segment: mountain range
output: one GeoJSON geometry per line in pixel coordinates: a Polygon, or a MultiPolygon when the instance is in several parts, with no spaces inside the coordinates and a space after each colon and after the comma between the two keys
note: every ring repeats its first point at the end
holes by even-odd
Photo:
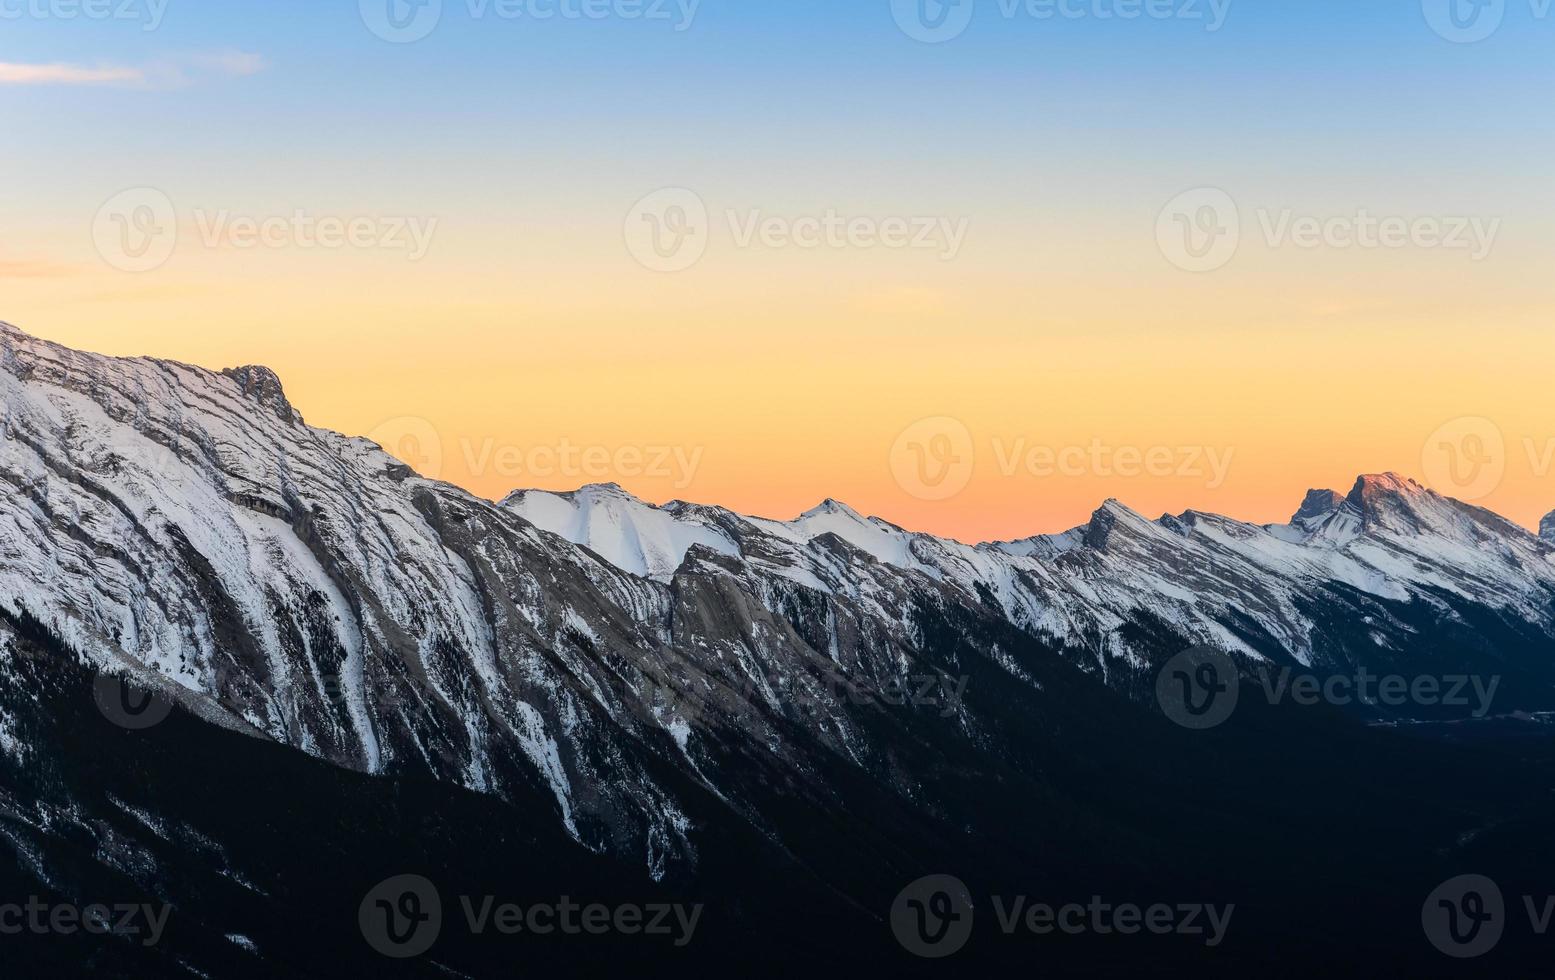
{"type": "MultiPolygon", "coordinates": [[[[656,953],[675,968],[725,961],[802,908],[809,927],[760,964],[774,969],[901,956],[886,921],[897,889],[922,875],[950,871],[982,888],[1226,892],[1274,910],[1222,954],[1228,971],[1282,964],[1258,939],[1285,934],[1337,867],[1373,872],[1338,903],[1358,916],[1409,895],[1468,848],[1526,856],[1524,832],[1548,816],[1551,781],[1541,713],[1555,708],[1555,513],[1538,533],[1393,474],[1361,476],[1348,491],[1312,490],[1287,524],[1259,525],[1194,511],[1148,519],[1113,499],[1066,533],[976,546],[906,530],[831,500],[787,522],[681,501],[656,507],[611,484],[564,493],[522,490],[497,503],[419,475],[373,442],[308,426],[271,370],[252,366],[216,371],[150,358],[117,359],[71,350],[0,324],[0,830],[18,857],[0,887],[76,896],[124,887],[175,908],[166,943],[147,951],[105,939],[92,951],[102,976],[186,968],[192,975],[326,975],[374,956],[353,932],[359,895],[399,870],[496,888],[485,875],[518,867],[524,888],[696,896],[710,907],[705,943],[656,953]],[[1202,646],[1230,659],[1246,692],[1266,692],[1272,674],[1495,677],[1493,704],[1297,704],[1247,693],[1231,722],[1209,733],[1176,726],[1157,700],[1157,680],[1175,655],[1202,646]],[[166,704],[168,720],[139,730],[87,709],[107,677],[166,704]],[[1292,871],[1288,850],[1343,828],[1343,842],[1292,871]],[[1463,735],[1465,725],[1517,739],[1520,755],[1463,735]]],[[[484,975],[510,951],[445,937],[426,961],[364,960],[407,975],[484,975]]],[[[637,961],[627,943],[598,943],[585,955],[560,943],[527,952],[562,969],[637,961]]],[[[1375,953],[1393,926],[1358,929],[1330,921],[1335,947],[1375,953]]],[[[1045,953],[1129,970],[1138,946],[1045,953]]],[[[1013,956],[991,938],[966,954],[992,964],[1013,956]]],[[[56,968],[56,947],[37,942],[23,961],[56,968]]]]}

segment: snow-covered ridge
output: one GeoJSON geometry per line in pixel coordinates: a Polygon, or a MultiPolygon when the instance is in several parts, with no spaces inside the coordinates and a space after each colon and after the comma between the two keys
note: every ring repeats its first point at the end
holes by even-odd
{"type": "Polygon", "coordinates": [[[739,549],[726,533],[691,511],[680,512],[647,504],[614,484],[591,485],[569,493],[553,493],[535,490],[514,492],[500,504],[535,525],[588,548],[621,569],[635,575],[669,582],[693,545],[701,545],[726,555],[739,557],[739,549]]]}
{"type": "Polygon", "coordinates": [[[421,479],[370,441],[306,426],[273,373],[255,366],[218,372],[150,358],[118,359],[69,350],[0,324],[0,607],[29,613],[95,662],[167,684],[204,715],[364,772],[422,772],[490,794],[518,796],[542,786],[564,828],[589,846],[643,856],[657,873],[692,850],[682,807],[665,769],[710,787],[738,812],[742,770],[718,770],[717,759],[762,752],[802,782],[824,752],[869,774],[892,768],[849,704],[813,689],[803,716],[791,698],[825,670],[881,687],[923,669],[958,674],[980,656],[1014,684],[1034,683],[1010,648],[1023,644],[1132,692],[1165,648],[1203,642],[1248,655],[1333,663],[1409,657],[1436,626],[1502,621],[1519,636],[1555,636],[1555,546],[1487,511],[1447,499],[1393,474],[1361,478],[1349,493],[1314,492],[1289,524],[1266,527],[1193,511],[1150,520],[1116,501],[1105,502],[1086,525],[1058,535],[976,546],[906,530],[832,500],[787,522],[681,501],[655,507],[610,484],[567,493],[517,492],[498,505],[447,484],[421,479]],[[971,624],[954,652],[931,639],[948,623],[971,624]],[[735,732],[750,742],[737,753],[711,752],[708,741],[735,732]]]}
{"type": "MultiPolygon", "coordinates": [[[[907,530],[877,517],[866,517],[844,503],[831,499],[787,522],[744,515],[714,506],[674,502],[660,507],[642,500],[614,484],[586,486],[575,492],[516,491],[501,504],[537,526],[589,548],[625,571],[668,583],[693,545],[703,545],[726,555],[741,557],[739,539],[755,531],[802,547],[830,533],[878,561],[905,570],[935,572],[917,553],[915,546],[961,553],[968,547],[957,542],[907,530]]],[[[1240,528],[1251,541],[1265,534],[1285,544],[1342,550],[1364,535],[1432,536],[1468,549],[1476,549],[1489,537],[1531,544],[1532,534],[1492,512],[1455,501],[1395,473],[1360,476],[1348,495],[1331,490],[1310,490],[1288,524],[1259,526],[1196,511],[1151,521],[1117,500],[1107,500],[1087,524],[1061,533],[975,545],[974,550],[994,558],[1033,559],[1049,563],[1080,548],[1103,549],[1120,526],[1131,535],[1180,534],[1198,518],[1240,528]]],[[[1540,532],[1545,541],[1555,535],[1555,514],[1548,516],[1540,532]]]]}
{"type": "Polygon", "coordinates": [[[744,557],[737,539],[749,535],[765,535],[800,548],[825,535],[834,535],[880,562],[904,568],[922,568],[911,556],[911,542],[917,536],[878,518],[866,518],[846,505],[831,499],[787,522],[742,515],[717,507],[675,501],[662,507],[643,501],[614,484],[598,484],[563,493],[534,490],[515,491],[500,504],[542,529],[588,548],[626,572],[664,582],[671,581],[692,547],[699,545],[732,557],[744,557]]]}
{"type": "MultiPolygon", "coordinates": [[[[655,814],[658,857],[686,846],[672,829],[677,808],[622,749],[588,737],[581,719],[591,712],[626,714],[610,690],[631,658],[652,658],[660,642],[652,627],[666,601],[660,591],[573,548],[553,549],[530,526],[457,488],[416,478],[374,443],[307,426],[287,401],[275,374],[255,366],[218,372],[150,358],[109,359],[41,341],[6,325],[0,336],[0,604],[25,610],[94,661],[174,685],[193,708],[319,756],[370,772],[420,768],[487,793],[537,781],[553,792],[560,821],[586,840],[574,795],[580,781],[591,784],[591,820],[607,813],[655,814]],[[589,636],[627,657],[611,670],[583,658],[576,636],[589,636]],[[590,773],[614,768],[615,778],[596,786],[590,773]]],[[[607,846],[596,827],[590,844],[607,846]]]]}
{"type": "Polygon", "coordinates": [[[1335,550],[1356,559],[1378,538],[1413,538],[1423,553],[1476,566],[1472,555],[1488,543],[1505,545],[1505,553],[1535,558],[1545,553],[1539,538],[1495,513],[1447,498],[1395,473],[1360,476],[1348,495],[1330,490],[1311,490],[1287,525],[1256,525],[1197,511],[1150,520],[1116,499],[1106,501],[1087,524],[1063,533],[973,546],[903,529],[878,517],[866,517],[840,501],[828,500],[788,522],[747,516],[715,507],[677,502],[661,507],[642,501],[616,485],[590,486],[570,494],[519,490],[502,503],[536,525],[594,550],[626,571],[668,582],[692,546],[700,543],[730,556],[741,556],[740,541],[755,533],[803,547],[830,533],[879,562],[910,571],[941,572],[923,553],[979,554],[989,561],[1011,561],[1023,568],[1036,561],[1053,567],[1058,558],[1086,549],[1105,552],[1116,535],[1185,547],[1183,539],[1207,524],[1226,531],[1249,551],[1295,546],[1292,558],[1310,549],[1309,560],[1331,563],[1335,550]],[[651,542],[652,561],[643,561],[641,541],[651,542]]]}
{"type": "MultiPolygon", "coordinates": [[[[1513,609],[1539,623],[1548,621],[1555,582],[1555,547],[1490,511],[1453,501],[1395,473],[1360,476],[1350,492],[1311,490],[1287,525],[1258,525],[1195,511],[1149,520],[1115,499],[1103,503],[1088,524],[1061,534],[973,546],[909,531],[831,500],[789,522],[747,517],[714,507],[678,504],[657,508],[613,487],[603,532],[588,526],[588,510],[524,506],[525,518],[574,542],[603,537],[602,557],[621,551],[619,527],[654,526],[654,540],[679,542],[659,561],[652,576],[670,582],[698,534],[714,541],[715,550],[759,563],[763,554],[774,571],[830,591],[853,594],[857,583],[834,572],[825,542],[830,535],[873,562],[978,596],[995,595],[1011,620],[1062,640],[1088,622],[1105,630],[1140,614],[1163,620],[1197,639],[1255,655],[1257,650],[1218,623],[1227,616],[1248,616],[1301,660],[1316,655],[1315,623],[1299,609],[1306,595],[1340,585],[1390,601],[1411,601],[1443,591],[1513,609]],[[677,535],[665,522],[682,524],[677,535]]],[[[631,548],[622,569],[643,574],[631,548]]]]}

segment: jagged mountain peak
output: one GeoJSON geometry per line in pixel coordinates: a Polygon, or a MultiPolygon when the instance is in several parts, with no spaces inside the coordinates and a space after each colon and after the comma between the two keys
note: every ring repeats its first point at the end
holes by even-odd
{"type": "Polygon", "coordinates": [[[234,380],[238,383],[244,395],[254,399],[260,404],[271,409],[283,420],[301,422],[302,418],[286,397],[283,385],[278,375],[271,368],[255,365],[224,369],[220,374],[234,380]]]}
{"type": "Polygon", "coordinates": [[[1447,497],[1412,480],[1392,473],[1360,477],[1346,500],[1346,505],[1360,516],[1363,531],[1383,530],[1413,534],[1427,534],[1460,542],[1478,540],[1487,536],[1527,535],[1527,530],[1490,511],[1447,497]]]}
{"type": "Polygon", "coordinates": [[[758,526],[768,531],[801,542],[807,542],[832,535],[869,554],[882,563],[899,567],[913,567],[912,548],[914,534],[878,517],[867,517],[843,502],[830,498],[790,522],[759,522],[758,526]]]}
{"type": "Polygon", "coordinates": [[[1293,517],[1291,523],[1300,524],[1323,518],[1339,510],[1346,502],[1346,496],[1334,490],[1322,489],[1313,489],[1308,492],[1301,505],[1293,517]]]}
{"type": "Polygon", "coordinates": [[[1393,472],[1359,476],[1348,498],[1352,502],[1361,505],[1381,497],[1393,497],[1400,496],[1409,497],[1434,496],[1433,492],[1412,479],[1407,478],[1393,472]]]}
{"type": "Polygon", "coordinates": [[[1555,543],[1555,511],[1553,511],[1542,519],[1540,527],[1540,537],[1545,540],[1555,543]]]}
{"type": "Polygon", "coordinates": [[[35,379],[59,383],[62,387],[89,389],[95,401],[106,389],[116,390],[122,397],[105,406],[109,411],[153,411],[152,400],[174,410],[188,398],[190,387],[199,387],[260,405],[288,425],[301,425],[305,421],[287,399],[280,376],[268,367],[248,365],[217,371],[169,359],[149,356],[116,357],[77,350],[33,335],[15,325],[0,321],[0,361],[6,371],[22,380],[35,379]]]}
{"type": "Polygon", "coordinates": [[[1441,531],[1461,523],[1468,507],[1438,494],[1415,481],[1391,472],[1360,476],[1346,499],[1346,506],[1359,515],[1362,530],[1387,530],[1417,534],[1429,531],[1441,531]]]}
{"type": "Polygon", "coordinates": [[[13,338],[24,339],[28,341],[32,341],[37,340],[33,336],[15,325],[6,321],[0,321],[0,334],[13,338]]]}
{"type": "Polygon", "coordinates": [[[1086,546],[1104,551],[1115,534],[1122,530],[1151,534],[1161,530],[1158,525],[1115,498],[1109,498],[1093,514],[1091,521],[1085,526],[1084,541],[1086,546]]]}
{"type": "Polygon", "coordinates": [[[1141,527],[1153,526],[1155,522],[1116,498],[1108,498],[1093,514],[1093,520],[1099,516],[1125,522],[1129,524],[1141,527]]]}
{"type": "Polygon", "coordinates": [[[797,520],[802,520],[826,516],[842,516],[862,523],[869,519],[849,505],[834,498],[827,498],[815,507],[800,514],[797,520]]]}

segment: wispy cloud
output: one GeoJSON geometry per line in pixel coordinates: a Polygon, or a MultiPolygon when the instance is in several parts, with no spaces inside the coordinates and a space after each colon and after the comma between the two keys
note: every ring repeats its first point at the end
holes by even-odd
{"type": "Polygon", "coordinates": [[[33,64],[0,62],[0,84],[15,85],[79,85],[132,84],[146,81],[146,74],[142,69],[123,67],[101,67],[95,68],[62,63],[44,64],[33,64]]]}
{"type": "Polygon", "coordinates": [[[189,84],[202,74],[242,77],[258,74],[268,67],[267,59],[256,53],[228,50],[170,58],[142,66],[108,65],[90,66],[65,63],[24,63],[0,62],[0,85],[118,86],[123,87],[174,88],[189,84]]]}

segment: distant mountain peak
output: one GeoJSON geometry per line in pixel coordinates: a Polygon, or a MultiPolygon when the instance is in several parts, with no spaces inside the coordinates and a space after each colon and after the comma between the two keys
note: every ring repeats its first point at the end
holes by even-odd
{"type": "Polygon", "coordinates": [[[1540,526],[1540,537],[1545,540],[1555,543],[1555,511],[1553,511],[1544,517],[1540,526]]]}
{"type": "Polygon", "coordinates": [[[641,504],[646,507],[654,507],[626,490],[619,483],[609,482],[583,485],[574,490],[564,491],[557,491],[527,488],[513,490],[499,502],[502,504],[519,503],[530,497],[540,496],[571,501],[587,501],[605,498],[618,498],[631,503],[641,504]]]}
{"type": "Polygon", "coordinates": [[[1337,491],[1326,489],[1310,489],[1292,520],[1292,524],[1303,524],[1323,518],[1339,510],[1346,503],[1346,497],[1337,491]]]}
{"type": "Polygon", "coordinates": [[[222,370],[221,374],[237,382],[244,395],[273,410],[282,420],[299,422],[303,419],[287,399],[282,382],[274,370],[256,364],[222,370]]]}
{"type": "Polygon", "coordinates": [[[828,498],[815,507],[799,515],[800,520],[821,516],[834,515],[847,517],[860,522],[866,522],[866,518],[856,510],[847,504],[834,498],[828,498]]]}
{"type": "Polygon", "coordinates": [[[1349,497],[1352,502],[1359,504],[1378,496],[1426,496],[1430,494],[1429,490],[1417,482],[1393,472],[1388,472],[1380,474],[1364,475],[1359,477],[1349,497]]]}
{"type": "Polygon", "coordinates": [[[1416,533],[1444,519],[1455,522],[1460,505],[1429,490],[1415,481],[1391,472],[1360,476],[1347,499],[1347,504],[1360,514],[1363,527],[1389,527],[1399,530],[1407,529],[1416,533]]]}
{"type": "Polygon", "coordinates": [[[1087,546],[1103,551],[1119,527],[1138,531],[1153,531],[1157,525],[1115,498],[1109,498],[1094,513],[1085,530],[1084,541],[1087,546]]]}

